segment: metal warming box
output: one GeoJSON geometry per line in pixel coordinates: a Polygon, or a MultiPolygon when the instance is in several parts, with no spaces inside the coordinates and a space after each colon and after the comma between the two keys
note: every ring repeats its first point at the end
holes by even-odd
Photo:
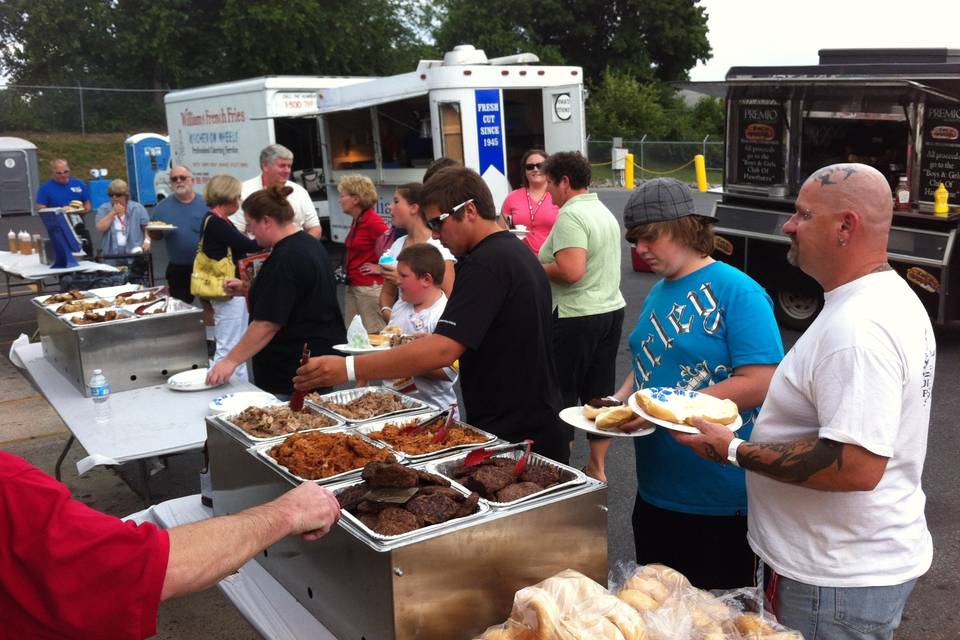
{"type": "MultiPolygon", "coordinates": [[[[309,543],[296,536],[289,536],[260,553],[255,559],[340,640],[467,640],[509,617],[515,592],[571,567],[604,584],[607,573],[607,486],[577,473],[579,481],[507,507],[481,501],[480,510],[473,515],[403,535],[392,541],[367,530],[347,516],[321,540],[309,543]]],[[[232,513],[275,498],[290,489],[296,481],[265,463],[254,446],[241,454],[242,437],[215,418],[207,418],[208,445],[215,514],[232,513]]],[[[442,471],[444,462],[464,455],[463,452],[412,466],[430,471],[442,471]]],[[[329,487],[335,491],[359,480],[355,477],[329,487]]]]}
{"type": "Polygon", "coordinates": [[[139,316],[132,313],[133,307],[119,310],[124,319],[78,326],[71,319],[71,315],[56,315],[56,306],[43,304],[44,300],[39,298],[35,300],[37,321],[44,357],[84,395],[90,394],[87,385],[94,369],[101,369],[115,393],[165,383],[169,376],[182,371],[205,367],[209,364],[201,309],[172,299],[171,304],[174,308],[165,313],[139,316]]]}

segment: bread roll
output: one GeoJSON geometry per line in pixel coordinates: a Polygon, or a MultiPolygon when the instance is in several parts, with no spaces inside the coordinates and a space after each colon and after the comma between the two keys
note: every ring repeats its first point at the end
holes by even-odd
{"type": "Polygon", "coordinates": [[[632,409],[626,405],[609,408],[604,410],[596,417],[595,421],[597,428],[605,430],[618,430],[619,427],[635,417],[632,409]]]}
{"type": "Polygon", "coordinates": [[[371,345],[375,347],[386,346],[390,346],[390,336],[381,334],[367,334],[371,345]]]}
{"type": "Polygon", "coordinates": [[[699,417],[709,421],[725,425],[733,423],[737,418],[739,411],[737,405],[729,399],[722,399],[701,393],[691,396],[681,392],[673,392],[669,389],[660,391],[654,394],[649,389],[640,389],[634,396],[637,403],[648,415],[667,421],[679,424],[691,424],[693,417],[699,417]]]}
{"type": "Polygon", "coordinates": [[[641,571],[642,575],[653,577],[661,582],[670,589],[673,590],[686,588],[691,586],[689,580],[681,573],[665,565],[656,563],[645,565],[641,571]]]}
{"type": "Polygon", "coordinates": [[[663,583],[656,579],[648,576],[640,575],[633,575],[624,585],[623,589],[634,589],[642,592],[653,598],[658,604],[662,604],[670,595],[670,591],[663,583]]]}
{"type": "Polygon", "coordinates": [[[586,418],[591,420],[595,420],[598,415],[607,408],[603,407],[594,407],[588,404],[584,405],[582,410],[583,414],[586,418]]]}
{"type": "Polygon", "coordinates": [[[656,610],[659,606],[659,603],[646,593],[635,589],[623,589],[616,595],[622,600],[639,612],[656,610]]]}

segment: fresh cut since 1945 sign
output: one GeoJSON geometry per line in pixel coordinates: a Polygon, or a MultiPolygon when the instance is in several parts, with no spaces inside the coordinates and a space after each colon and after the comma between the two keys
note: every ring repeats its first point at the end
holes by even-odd
{"type": "Polygon", "coordinates": [[[475,91],[476,109],[477,137],[479,152],[479,173],[484,176],[488,169],[492,167],[497,169],[501,174],[505,174],[503,120],[499,89],[481,89],[475,91]]]}

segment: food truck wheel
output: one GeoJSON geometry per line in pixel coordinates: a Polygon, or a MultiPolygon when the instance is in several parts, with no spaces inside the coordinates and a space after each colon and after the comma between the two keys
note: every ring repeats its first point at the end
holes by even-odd
{"type": "Polygon", "coordinates": [[[789,290],[778,290],[774,296],[775,304],[775,314],[779,323],[786,328],[802,331],[810,326],[822,308],[824,303],[822,294],[818,293],[793,291],[789,290]]]}

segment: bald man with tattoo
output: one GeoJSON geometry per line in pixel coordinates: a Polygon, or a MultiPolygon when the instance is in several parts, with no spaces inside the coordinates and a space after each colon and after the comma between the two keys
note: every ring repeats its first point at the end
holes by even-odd
{"type": "Polygon", "coordinates": [[[747,470],[748,542],[762,561],[766,604],[782,623],[801,632],[806,639],[891,639],[916,579],[927,571],[932,561],[932,540],[924,516],[925,496],[921,487],[936,355],[934,336],[926,310],[910,287],[887,263],[887,241],[892,218],[892,195],[883,175],[862,164],[841,164],[824,167],[807,179],[796,200],[796,211],[783,228],[791,240],[788,259],[824,287],[825,307],[777,368],[749,442],[740,440],[720,425],[698,420],[699,435],[676,434],[677,440],[717,463],[738,465],[747,470]]]}

